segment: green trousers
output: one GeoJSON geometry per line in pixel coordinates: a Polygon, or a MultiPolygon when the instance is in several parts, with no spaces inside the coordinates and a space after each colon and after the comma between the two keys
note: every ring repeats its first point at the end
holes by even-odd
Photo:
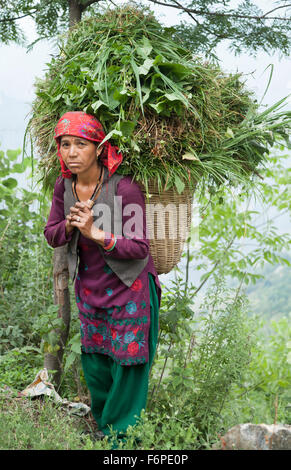
{"type": "Polygon", "coordinates": [[[96,353],[82,353],[81,358],[85,378],[91,397],[91,410],[94,418],[98,425],[98,429],[106,435],[110,434],[110,427],[121,437],[125,434],[128,426],[136,424],[140,415],[142,409],[146,408],[149,374],[153,360],[157,344],[158,334],[158,318],[159,308],[158,297],[153,276],[149,272],[150,308],[149,354],[149,359],[148,363],[140,365],[122,366],[115,362],[111,357],[96,353]]]}

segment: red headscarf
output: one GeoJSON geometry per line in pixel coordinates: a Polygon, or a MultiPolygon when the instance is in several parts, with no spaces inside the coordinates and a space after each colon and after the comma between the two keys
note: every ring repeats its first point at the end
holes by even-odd
{"type": "MultiPolygon", "coordinates": [[[[100,122],[93,116],[82,112],[81,112],[76,111],[65,113],[60,119],[57,124],[54,137],[56,141],[58,150],[57,154],[60,161],[62,174],[64,178],[71,178],[72,174],[62,159],[60,151],[60,137],[64,135],[70,135],[75,136],[96,142],[102,142],[106,136],[100,122]]],[[[113,146],[107,141],[104,144],[105,150],[100,158],[102,163],[108,168],[109,173],[109,177],[115,172],[124,158],[118,148],[113,146]]]]}

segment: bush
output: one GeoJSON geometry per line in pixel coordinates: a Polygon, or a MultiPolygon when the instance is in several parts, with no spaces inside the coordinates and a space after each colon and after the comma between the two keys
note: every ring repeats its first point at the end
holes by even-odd
{"type": "MultiPolygon", "coordinates": [[[[152,379],[152,385],[153,389],[150,409],[160,413],[164,419],[177,420],[187,428],[191,425],[199,437],[200,445],[207,446],[223,425],[222,411],[228,404],[232,390],[235,386],[241,383],[246,372],[251,359],[250,353],[253,340],[253,324],[248,315],[248,306],[245,296],[225,287],[221,273],[215,277],[215,281],[210,291],[205,294],[205,301],[197,313],[190,332],[185,324],[189,323],[189,307],[175,316],[170,328],[161,332],[160,346],[152,379]],[[161,382],[161,375],[165,376],[161,382]]],[[[182,289],[179,285],[168,296],[179,300],[179,293],[182,289]]],[[[167,313],[168,318],[174,310],[167,313]]]]}
{"type": "Polygon", "coordinates": [[[224,417],[225,425],[230,427],[239,422],[245,422],[264,423],[271,424],[275,422],[280,423],[291,424],[291,382],[290,359],[288,363],[288,354],[290,354],[291,344],[291,339],[290,316],[284,317],[276,321],[271,321],[267,323],[257,319],[258,327],[256,334],[256,339],[251,351],[251,361],[247,370],[243,381],[234,388],[231,398],[231,408],[225,409],[224,417]],[[271,332],[267,335],[262,333],[267,325],[271,332]]]}

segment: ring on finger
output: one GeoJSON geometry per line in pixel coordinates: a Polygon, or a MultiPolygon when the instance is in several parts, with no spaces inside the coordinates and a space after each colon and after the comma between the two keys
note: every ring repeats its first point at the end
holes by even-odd
{"type": "Polygon", "coordinates": [[[79,221],[81,220],[79,216],[77,216],[77,222],[81,222],[79,221]]]}

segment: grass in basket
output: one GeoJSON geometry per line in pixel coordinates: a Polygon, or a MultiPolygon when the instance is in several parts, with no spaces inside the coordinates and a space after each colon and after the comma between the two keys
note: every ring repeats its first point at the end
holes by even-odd
{"type": "Polygon", "coordinates": [[[181,193],[187,182],[194,187],[202,178],[218,185],[224,182],[232,184],[247,183],[266,159],[269,151],[276,141],[288,141],[291,123],[291,112],[278,112],[284,100],[260,113],[254,95],[247,90],[240,74],[226,74],[216,64],[206,63],[178,44],[173,42],[169,34],[147,10],[130,6],[115,9],[80,22],[67,36],[60,38],[58,55],[47,65],[46,78],[36,81],[36,98],[33,104],[28,130],[40,154],[38,169],[45,186],[53,186],[56,177],[60,170],[53,138],[54,128],[60,116],[68,110],[81,110],[95,115],[101,122],[109,139],[120,148],[125,158],[119,169],[120,174],[132,174],[136,180],[144,183],[146,187],[149,179],[157,179],[160,190],[174,186],[181,193]]]}

